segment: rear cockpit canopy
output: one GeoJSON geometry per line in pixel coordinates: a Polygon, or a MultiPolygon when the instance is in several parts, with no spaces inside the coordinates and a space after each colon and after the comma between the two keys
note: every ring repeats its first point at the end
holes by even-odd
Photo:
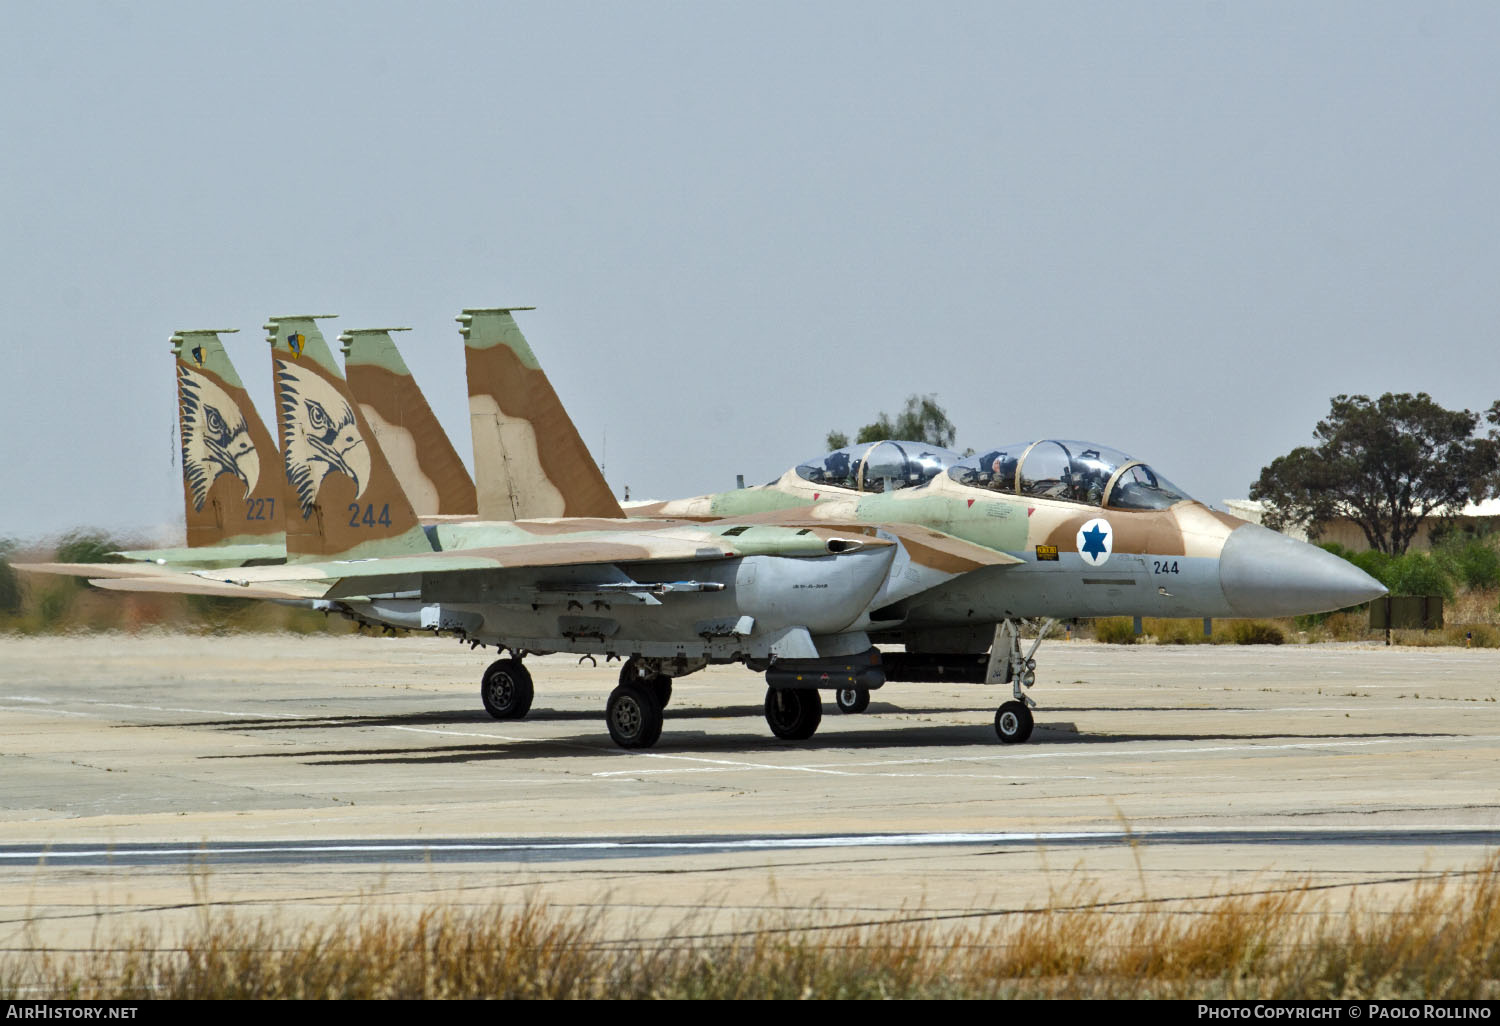
{"type": "Polygon", "coordinates": [[[921,442],[883,440],[871,443],[860,443],[837,450],[822,457],[799,464],[795,469],[798,476],[811,483],[869,493],[890,491],[922,485],[961,459],[957,453],[921,442]]]}
{"type": "Polygon", "coordinates": [[[989,449],[978,456],[958,461],[948,469],[949,476],[960,484],[992,491],[1054,499],[1127,510],[1159,510],[1190,498],[1144,463],[1120,452],[1087,442],[1051,439],[989,449]]]}

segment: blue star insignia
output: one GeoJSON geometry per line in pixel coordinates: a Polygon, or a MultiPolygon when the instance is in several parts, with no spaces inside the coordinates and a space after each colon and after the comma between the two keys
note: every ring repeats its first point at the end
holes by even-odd
{"type": "Polygon", "coordinates": [[[1105,550],[1104,541],[1107,536],[1105,531],[1096,525],[1090,530],[1083,532],[1084,544],[1082,549],[1083,553],[1096,558],[1104,554],[1105,550]]]}

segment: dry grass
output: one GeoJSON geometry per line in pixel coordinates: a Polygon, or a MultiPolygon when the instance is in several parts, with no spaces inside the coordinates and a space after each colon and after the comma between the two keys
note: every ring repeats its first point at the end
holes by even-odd
{"type": "Polygon", "coordinates": [[[782,913],[716,933],[687,922],[667,941],[608,941],[597,919],[534,905],[466,913],[439,906],[412,918],[370,914],[320,925],[287,928],[269,920],[206,918],[173,945],[143,933],[87,954],[40,954],[0,963],[0,998],[619,998],[1083,997],[1094,998],[1500,998],[1500,862],[1499,858],[1480,870],[1414,885],[1398,905],[1329,908],[1308,888],[1277,889],[1251,896],[1226,896],[1194,910],[1100,901],[1083,888],[1055,899],[1050,909],[969,920],[965,927],[921,917],[862,928],[821,929],[782,913]]]}

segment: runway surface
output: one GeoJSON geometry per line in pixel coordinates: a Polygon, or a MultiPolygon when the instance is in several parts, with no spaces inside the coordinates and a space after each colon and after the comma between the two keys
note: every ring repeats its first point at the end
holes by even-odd
{"type": "Polygon", "coordinates": [[[1050,643],[1039,652],[1037,731],[1026,746],[999,746],[991,721],[1009,690],[966,685],[893,684],[875,694],[869,714],[842,717],[828,700],[820,732],[804,744],[775,740],[762,718],[763,681],[741,668],[714,668],[677,683],[660,745],[635,754],[614,748],[601,713],[618,668],[553,657],[530,660],[538,697],[526,721],[497,723],[478,709],[477,678],[491,656],[432,639],[143,636],[0,640],[0,948],[87,944],[117,928],[171,930],[207,908],[305,919],[420,908],[440,900],[472,908],[530,900],[601,915],[620,936],[671,935],[690,916],[698,929],[730,929],[750,916],[789,916],[823,924],[1008,914],[1086,887],[1101,901],[1191,908],[1221,893],[1311,885],[1338,899],[1392,900],[1410,880],[1478,867],[1500,846],[1500,654],[1477,650],[1320,646],[1178,648],[1050,643]]]}

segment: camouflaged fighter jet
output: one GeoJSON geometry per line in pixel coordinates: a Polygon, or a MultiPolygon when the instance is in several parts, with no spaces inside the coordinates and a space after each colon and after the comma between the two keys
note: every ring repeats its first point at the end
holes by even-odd
{"type": "MultiPolygon", "coordinates": [[[[206,594],[336,604],[374,622],[446,631],[511,650],[484,673],[482,692],[493,714],[508,718],[526,714],[534,688],[520,657],[527,651],[572,651],[637,656],[682,675],[712,662],[814,660],[848,649],[851,639],[838,636],[877,596],[896,597],[902,584],[886,580],[898,539],[911,538],[952,560],[952,542],[920,527],[897,527],[882,539],[815,525],[788,527],[725,523],[711,525],[579,517],[510,522],[453,521],[422,528],[312,319],[279,317],[268,324],[277,390],[278,420],[287,486],[286,565],[183,572],[158,565],[42,565],[30,569],[87,576],[106,589],[206,594]]],[[[611,733],[625,747],[648,747],[659,736],[669,677],[643,673],[614,689],[606,710],[611,733]]],[[[816,726],[805,703],[768,702],[768,719],[783,736],[807,737],[816,726]]],[[[1005,562],[1009,557],[976,549],[966,554],[979,563],[1005,562]]]]}
{"type": "MultiPolygon", "coordinates": [[[[971,459],[924,443],[890,440],[849,446],[797,465],[767,485],[632,507],[630,516],[709,521],[734,516],[768,524],[824,523],[867,532],[878,525],[917,524],[1020,560],[1008,570],[964,567],[961,575],[869,613],[867,634],[876,642],[905,648],[883,654],[879,673],[867,667],[834,674],[839,710],[854,713],[868,707],[871,681],[1011,681],[1017,704],[1025,706],[1020,688],[1033,682],[1036,642],[1021,654],[1021,619],[1051,620],[1086,616],[1143,615],[1170,617],[1276,616],[1350,605],[1381,593],[1381,585],[1340,559],[1198,504],[1141,461],[1092,443],[1047,440],[993,449],[971,459]],[[1116,526],[1121,531],[1119,555],[1114,555],[1116,526]]],[[[547,381],[508,310],[485,311],[495,352],[514,351],[507,363],[492,362],[488,380],[504,383],[523,365],[529,378],[547,381]]],[[[564,425],[577,437],[549,384],[542,405],[527,411],[512,399],[509,416],[526,422],[509,428],[527,440],[522,462],[564,425]],[[549,426],[541,428],[538,408],[545,408],[549,426]]],[[[554,453],[547,474],[554,481],[598,471],[580,444],[566,455],[554,453]]],[[[1030,726],[1028,707],[996,719],[1003,740],[1023,739],[1030,726]]],[[[670,673],[657,659],[632,658],[630,671],[649,679],[670,673]]],[[[475,392],[476,373],[470,338],[470,389],[475,392]]],[[[906,575],[923,572],[920,565],[899,570],[906,575]]]]}
{"type": "Polygon", "coordinates": [[[486,670],[481,685],[487,708],[502,718],[525,715],[534,689],[522,660],[527,652],[569,651],[631,658],[605,709],[611,736],[623,747],[648,747],[658,739],[669,681],[713,663],[741,662],[767,675],[766,719],[777,736],[805,740],[821,721],[820,689],[866,694],[891,679],[968,679],[1012,685],[1012,696],[995,713],[996,736],[1013,744],[1031,736],[1036,647],[1055,618],[1141,614],[1172,617],[1277,616],[1338,608],[1374,598],[1385,589],[1353,566],[1322,551],[1204,507],[1141,461],[1090,443],[1048,440],[996,448],[929,475],[924,466],[896,470],[884,480],[923,479],[910,487],[869,489],[809,506],[702,523],[577,518],[437,524],[424,533],[310,319],[278,319],[271,323],[286,474],[297,504],[287,511],[288,565],[180,573],[158,568],[85,566],[50,568],[98,578],[104,586],[340,603],[377,622],[445,631],[510,650],[486,670]],[[1022,623],[1040,620],[1036,641],[1023,645],[1022,623]],[[905,652],[881,654],[876,642],[903,641],[905,652]]]}

